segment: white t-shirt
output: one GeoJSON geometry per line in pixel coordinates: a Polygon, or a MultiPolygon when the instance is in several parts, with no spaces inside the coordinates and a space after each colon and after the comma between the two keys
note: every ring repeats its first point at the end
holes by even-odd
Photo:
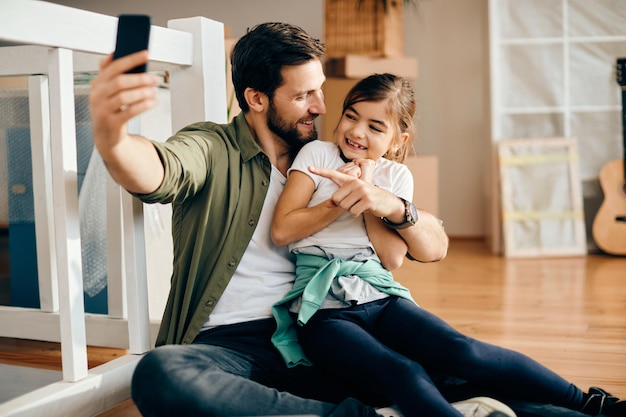
{"type": "MultiPolygon", "coordinates": [[[[308,166],[313,166],[337,169],[346,164],[341,158],[339,148],[335,143],[318,140],[306,144],[298,154],[289,171],[298,170],[310,176],[315,184],[315,190],[308,206],[314,206],[329,199],[338,187],[333,181],[312,173],[308,170],[308,166]]],[[[329,226],[308,237],[289,245],[289,250],[309,246],[331,247],[338,248],[355,248],[372,247],[365,228],[363,216],[355,217],[345,212],[329,226]]],[[[411,202],[413,195],[413,177],[407,166],[381,157],[377,160],[372,182],[375,185],[411,202]]]]}
{"type": "Polygon", "coordinates": [[[272,305],[281,299],[292,288],[295,277],[295,260],[286,247],[277,247],[271,239],[270,229],[275,206],[287,179],[272,165],[269,188],[264,203],[258,223],[251,240],[232,278],[209,318],[203,325],[202,330],[220,325],[231,324],[265,318],[272,317],[272,305]]]}

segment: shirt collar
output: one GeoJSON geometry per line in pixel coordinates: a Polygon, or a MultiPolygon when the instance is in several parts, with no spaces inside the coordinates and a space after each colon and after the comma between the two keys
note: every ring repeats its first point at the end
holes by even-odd
{"type": "Polygon", "coordinates": [[[233,119],[233,120],[241,153],[241,157],[243,161],[247,162],[258,154],[263,152],[263,151],[254,138],[251,133],[243,111],[233,119]]]}

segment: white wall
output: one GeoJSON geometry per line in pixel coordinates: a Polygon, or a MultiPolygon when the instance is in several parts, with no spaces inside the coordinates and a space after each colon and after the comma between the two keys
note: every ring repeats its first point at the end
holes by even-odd
{"type": "MultiPolygon", "coordinates": [[[[488,94],[488,81],[487,0],[422,0],[417,10],[407,7],[405,13],[405,55],[418,57],[420,70],[416,86],[418,101],[418,141],[416,147],[420,153],[439,156],[440,215],[450,236],[484,236],[484,169],[488,161],[486,156],[489,131],[488,94]]],[[[303,27],[312,35],[323,39],[324,0],[185,0],[176,2],[161,0],[54,0],[55,3],[111,15],[126,13],[144,13],[152,15],[154,25],[166,26],[169,19],[197,16],[203,16],[220,21],[231,27],[233,37],[238,37],[245,33],[246,28],[265,21],[287,21],[303,27]]]]}
{"type": "Polygon", "coordinates": [[[177,1],[161,0],[53,0],[50,2],[110,15],[116,15],[124,13],[143,13],[151,16],[153,24],[166,27],[168,20],[196,16],[202,16],[222,22],[231,27],[233,37],[239,37],[245,33],[245,29],[259,23],[270,21],[285,21],[304,27],[311,35],[323,38],[323,0],[183,0],[177,1]]]}

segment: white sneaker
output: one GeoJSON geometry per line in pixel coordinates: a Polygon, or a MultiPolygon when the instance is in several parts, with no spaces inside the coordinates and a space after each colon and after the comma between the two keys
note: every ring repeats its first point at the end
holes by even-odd
{"type": "Polygon", "coordinates": [[[487,397],[475,397],[462,401],[452,403],[453,407],[459,411],[464,417],[487,417],[496,412],[500,413],[509,417],[516,417],[516,415],[510,407],[503,403],[494,399],[487,397]]]}
{"type": "MultiPolygon", "coordinates": [[[[488,397],[476,397],[453,403],[452,406],[460,412],[465,417],[488,417],[492,413],[498,412],[508,417],[516,417],[516,414],[508,406],[501,402],[488,397]]],[[[383,417],[404,417],[395,405],[390,407],[380,408],[376,409],[376,412],[383,417]]]]}
{"type": "Polygon", "coordinates": [[[402,413],[400,412],[396,406],[389,406],[391,407],[377,408],[376,409],[376,413],[381,416],[384,417],[403,417],[402,413]]]}

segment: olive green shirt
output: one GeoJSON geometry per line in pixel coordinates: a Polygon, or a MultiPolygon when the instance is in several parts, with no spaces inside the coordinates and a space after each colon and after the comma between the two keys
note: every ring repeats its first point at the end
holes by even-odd
{"type": "Polygon", "coordinates": [[[250,241],[258,221],[269,185],[272,164],[253,138],[242,112],[231,123],[222,125],[209,122],[196,123],[183,129],[163,143],[153,142],[164,166],[165,174],[162,184],[153,193],[136,196],[146,203],[172,203],[173,269],[171,287],[156,344],[187,344],[192,342],[214,308],[234,273],[250,241]]]}

